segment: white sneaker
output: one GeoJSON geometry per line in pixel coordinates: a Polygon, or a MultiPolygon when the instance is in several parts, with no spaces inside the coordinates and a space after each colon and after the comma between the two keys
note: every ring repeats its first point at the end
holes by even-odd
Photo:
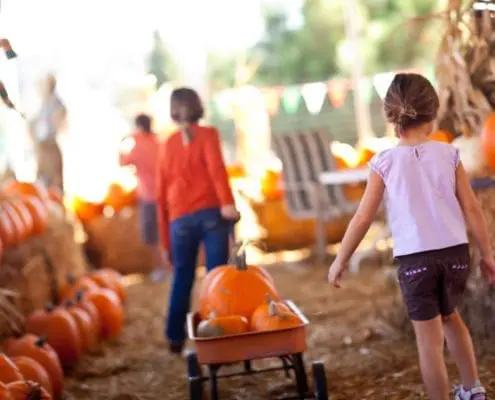
{"type": "Polygon", "coordinates": [[[482,385],[478,382],[474,387],[467,391],[461,386],[454,386],[454,390],[455,400],[485,400],[487,399],[486,395],[486,391],[482,385]]]}

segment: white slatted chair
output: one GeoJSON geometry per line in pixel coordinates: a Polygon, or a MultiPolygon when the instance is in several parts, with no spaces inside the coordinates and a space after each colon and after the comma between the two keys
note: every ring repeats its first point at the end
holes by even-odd
{"type": "Polygon", "coordinates": [[[322,130],[310,130],[312,131],[300,132],[283,135],[273,136],[273,148],[283,165],[283,174],[286,205],[290,216],[295,219],[316,218],[316,254],[319,262],[323,262],[326,256],[326,223],[337,217],[354,213],[357,208],[357,202],[347,200],[340,185],[332,185],[324,186],[319,181],[319,177],[323,172],[336,170],[336,161],[330,150],[330,137],[322,130]]]}

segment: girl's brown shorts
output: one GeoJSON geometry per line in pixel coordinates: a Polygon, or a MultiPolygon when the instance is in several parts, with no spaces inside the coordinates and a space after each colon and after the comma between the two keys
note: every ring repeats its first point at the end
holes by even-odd
{"type": "Polygon", "coordinates": [[[398,274],[401,289],[408,312],[410,320],[423,321],[432,319],[439,315],[447,316],[454,312],[465,290],[469,274],[469,248],[467,244],[463,244],[447,248],[397,257],[400,263],[398,274]]]}

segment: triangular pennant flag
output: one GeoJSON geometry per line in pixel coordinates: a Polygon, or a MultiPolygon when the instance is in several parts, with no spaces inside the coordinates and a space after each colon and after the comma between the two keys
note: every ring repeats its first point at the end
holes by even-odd
{"type": "Polygon", "coordinates": [[[338,108],[342,107],[346,100],[349,87],[349,82],[345,79],[334,79],[328,83],[328,95],[331,103],[333,107],[338,108]]]}
{"type": "Polygon", "coordinates": [[[280,104],[280,89],[276,88],[264,88],[262,90],[265,106],[267,110],[271,117],[272,116],[274,115],[278,112],[280,104]]]}
{"type": "Polygon", "coordinates": [[[385,72],[387,73],[382,73],[376,74],[373,78],[373,84],[379,96],[382,101],[384,99],[389,87],[395,76],[395,72],[385,72]]]}
{"type": "Polygon", "coordinates": [[[230,118],[233,114],[234,99],[235,92],[234,94],[234,89],[225,89],[216,94],[214,98],[214,102],[217,110],[221,116],[225,118],[230,118]]]}
{"type": "Polygon", "coordinates": [[[368,104],[371,102],[372,96],[372,83],[370,79],[368,78],[362,78],[359,82],[359,87],[360,95],[361,95],[364,102],[368,104]]]}
{"type": "Polygon", "coordinates": [[[282,103],[283,107],[286,112],[291,114],[296,113],[300,105],[301,97],[300,89],[296,86],[285,87],[282,97],[282,103]]]}
{"type": "Polygon", "coordinates": [[[303,85],[301,92],[306,104],[308,110],[311,114],[315,114],[319,113],[323,105],[325,95],[327,91],[326,84],[322,82],[316,82],[303,85]]]}

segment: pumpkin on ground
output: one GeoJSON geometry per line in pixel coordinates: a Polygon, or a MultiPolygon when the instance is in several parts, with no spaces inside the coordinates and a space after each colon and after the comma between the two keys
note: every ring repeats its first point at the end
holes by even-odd
{"type": "Polygon", "coordinates": [[[450,143],[455,139],[454,135],[450,132],[443,130],[438,130],[433,132],[429,135],[429,139],[435,141],[437,141],[445,143],[450,143]]]}
{"type": "Polygon", "coordinates": [[[22,200],[18,198],[14,198],[9,200],[9,202],[12,206],[12,210],[16,213],[22,222],[24,229],[24,235],[23,240],[27,239],[31,235],[33,231],[34,225],[33,219],[28,209],[22,200]]]}
{"type": "Polygon", "coordinates": [[[118,211],[126,207],[133,206],[135,205],[137,200],[135,190],[127,190],[123,188],[120,184],[116,183],[112,183],[109,187],[106,195],[104,201],[104,205],[111,207],[114,211],[118,211]]]}
{"type": "Polygon", "coordinates": [[[13,208],[8,202],[2,202],[1,206],[5,214],[5,217],[9,219],[13,228],[14,244],[15,246],[22,243],[26,236],[26,228],[22,221],[22,220],[13,208]]]}
{"type": "Polygon", "coordinates": [[[16,234],[14,230],[15,229],[10,219],[7,215],[5,210],[0,207],[0,238],[5,248],[12,247],[15,243],[16,238],[16,234]]]}
{"type": "Polygon", "coordinates": [[[292,312],[290,308],[282,301],[277,301],[275,302],[267,295],[263,304],[259,305],[253,313],[250,320],[250,327],[258,326],[261,322],[269,313],[271,304],[274,303],[279,311],[284,312],[292,312]]]}
{"type": "Polygon", "coordinates": [[[268,200],[272,200],[279,199],[283,197],[282,181],[282,176],[280,172],[270,170],[266,170],[261,180],[261,190],[264,198],[268,200]]]}
{"type": "Polygon", "coordinates": [[[267,310],[263,304],[263,311],[257,314],[257,316],[253,321],[251,328],[256,331],[266,331],[286,329],[295,327],[300,325],[301,323],[300,319],[291,311],[284,310],[278,303],[271,301],[267,310]]]}
{"type": "Polygon", "coordinates": [[[73,302],[69,301],[64,302],[64,306],[69,312],[76,322],[79,331],[79,335],[81,339],[81,346],[83,351],[89,350],[95,347],[99,333],[96,329],[97,327],[88,312],[79,307],[75,306],[73,302]]]}
{"type": "Polygon", "coordinates": [[[85,200],[79,197],[74,197],[70,202],[69,208],[72,209],[75,214],[81,222],[86,223],[102,215],[105,204],[101,203],[93,203],[85,200]]]}
{"type": "Polygon", "coordinates": [[[46,230],[48,223],[48,213],[47,209],[40,199],[36,197],[32,196],[26,196],[22,198],[24,204],[29,211],[33,220],[33,233],[38,234],[42,234],[46,230]]]}
{"type": "Polygon", "coordinates": [[[239,334],[247,332],[249,329],[249,325],[248,321],[245,317],[237,315],[233,315],[221,317],[216,317],[214,313],[212,313],[209,318],[201,321],[197,327],[197,336],[205,338],[239,334]]]}
{"type": "Polygon", "coordinates": [[[0,382],[0,400],[13,400],[7,387],[4,383],[0,382]]]}
{"type": "Polygon", "coordinates": [[[203,319],[207,319],[211,312],[214,312],[216,316],[220,317],[232,315],[238,315],[243,316],[249,319],[256,308],[263,302],[267,295],[276,300],[279,298],[273,282],[266,278],[265,274],[259,270],[257,266],[247,266],[245,259],[245,254],[238,257],[235,265],[228,265],[216,267],[211,273],[214,273],[215,277],[209,280],[207,285],[202,285],[200,296],[200,313],[203,319]]]}
{"type": "Polygon", "coordinates": [[[127,297],[127,293],[126,288],[123,281],[122,276],[119,272],[113,269],[109,268],[103,268],[97,271],[97,272],[104,275],[108,277],[114,287],[115,291],[123,303],[127,297]]]}
{"type": "Polygon", "coordinates": [[[40,383],[34,382],[27,380],[22,380],[14,382],[8,384],[7,387],[10,393],[12,400],[52,400],[52,396],[44,389],[40,383]]]}
{"type": "Polygon", "coordinates": [[[113,339],[119,336],[122,329],[124,320],[124,312],[122,304],[116,293],[108,289],[101,289],[99,290],[85,294],[84,297],[95,306],[100,316],[100,321],[101,325],[100,336],[105,339],[113,339]]]}
{"type": "Polygon", "coordinates": [[[24,379],[22,375],[18,368],[12,360],[4,354],[0,352],[0,382],[7,384],[16,381],[24,379]]]}
{"type": "Polygon", "coordinates": [[[12,357],[19,356],[26,356],[38,362],[45,370],[49,376],[53,391],[54,397],[57,398],[62,394],[63,388],[63,372],[61,364],[57,354],[53,348],[47,343],[45,338],[38,337],[32,334],[27,334],[19,338],[9,338],[4,341],[3,346],[7,354],[12,357]]]}
{"type": "Polygon", "coordinates": [[[93,303],[89,301],[84,297],[84,291],[79,291],[75,297],[74,307],[76,307],[86,311],[91,318],[97,334],[97,337],[99,337],[101,333],[101,317],[98,310],[93,303]]]}
{"type": "Polygon", "coordinates": [[[41,336],[46,336],[48,342],[56,352],[63,366],[67,368],[71,367],[81,358],[82,350],[81,338],[76,321],[68,311],[62,307],[55,307],[51,305],[47,305],[45,309],[33,311],[26,319],[26,331],[41,336]]]}
{"type": "Polygon", "coordinates": [[[52,396],[53,394],[52,386],[50,378],[47,372],[40,363],[30,357],[22,356],[14,357],[13,356],[12,360],[18,368],[24,380],[26,380],[38,383],[52,396]]]}
{"type": "Polygon", "coordinates": [[[122,283],[116,280],[110,275],[104,271],[98,270],[99,271],[94,271],[88,274],[88,278],[92,280],[99,288],[106,289],[110,290],[116,293],[119,298],[122,302],[125,300],[125,290],[123,287],[122,283]]]}
{"type": "Polygon", "coordinates": [[[74,299],[77,293],[81,290],[87,292],[94,291],[99,289],[99,287],[93,280],[88,277],[84,276],[77,278],[75,278],[70,272],[67,276],[66,281],[60,288],[59,295],[62,300],[70,300],[74,299]]]}

